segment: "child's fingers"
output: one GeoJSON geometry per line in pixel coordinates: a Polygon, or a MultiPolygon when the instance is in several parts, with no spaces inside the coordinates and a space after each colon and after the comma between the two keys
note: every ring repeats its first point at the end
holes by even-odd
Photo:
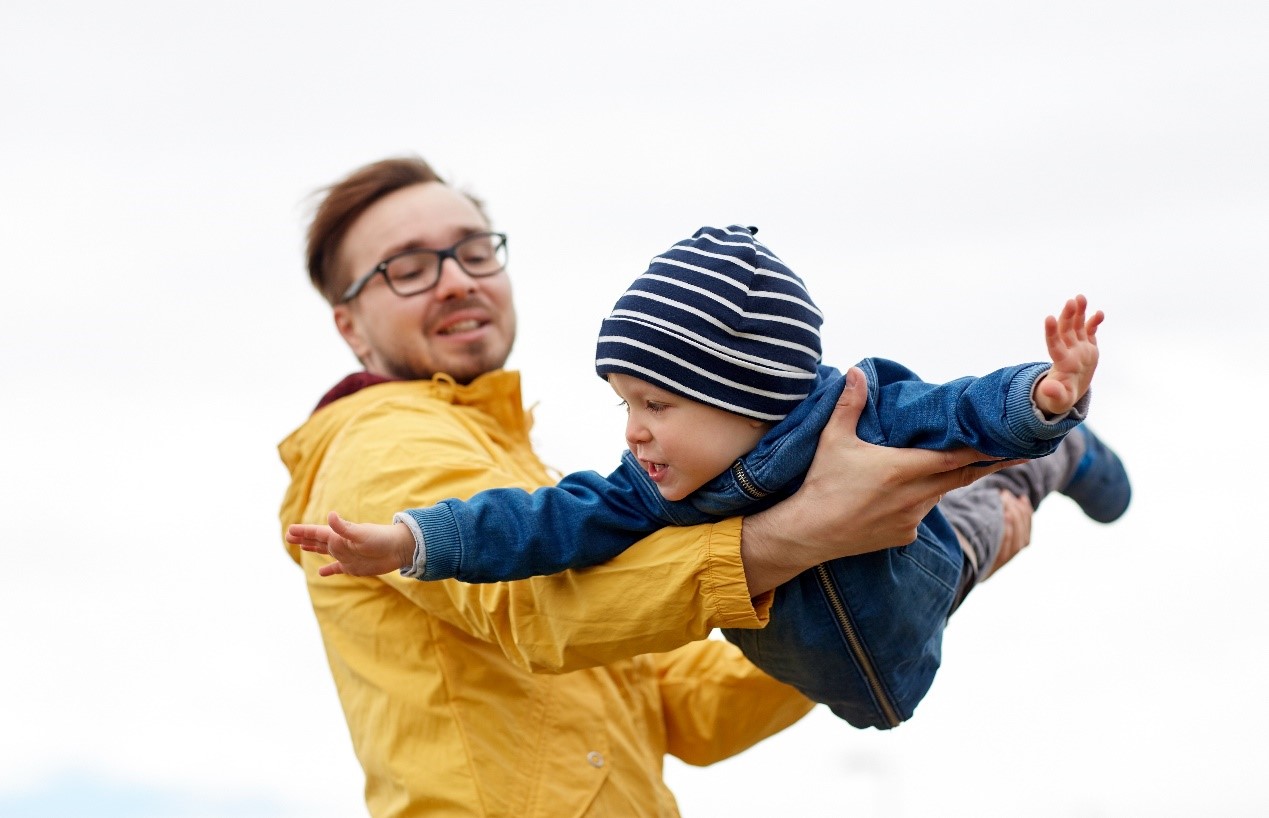
{"type": "Polygon", "coordinates": [[[1097,310],[1088,320],[1085,327],[1086,335],[1091,339],[1095,337],[1097,328],[1101,325],[1105,317],[1103,311],[1097,310]]]}
{"type": "Polygon", "coordinates": [[[304,541],[313,539],[315,532],[316,526],[300,524],[294,524],[289,526],[285,536],[286,541],[293,544],[299,544],[304,541]]]}
{"type": "Polygon", "coordinates": [[[330,555],[329,548],[325,542],[313,540],[306,540],[298,543],[297,544],[305,551],[330,555]]]}
{"type": "Polygon", "coordinates": [[[1064,338],[1069,319],[1070,301],[1068,300],[1053,320],[1053,340],[1060,343],[1064,338]]]}
{"type": "Polygon", "coordinates": [[[346,539],[350,540],[355,539],[353,528],[357,525],[346,521],[333,510],[328,516],[328,520],[331,528],[335,533],[346,539]]]}
{"type": "Polygon", "coordinates": [[[1078,339],[1082,342],[1087,340],[1089,327],[1087,311],[1088,303],[1086,297],[1081,294],[1077,296],[1077,305],[1078,309],[1077,316],[1077,333],[1078,339]]]}
{"type": "Polygon", "coordinates": [[[299,545],[307,550],[309,546],[317,545],[324,547],[330,537],[330,529],[324,525],[293,525],[288,528],[285,538],[288,543],[299,545]]]}
{"type": "Polygon", "coordinates": [[[1045,341],[1050,360],[1056,363],[1064,351],[1062,341],[1059,325],[1058,318],[1051,316],[1047,316],[1045,320],[1045,341]]]}
{"type": "Polygon", "coordinates": [[[1091,317],[1087,315],[1088,300],[1084,295],[1080,294],[1066,302],[1058,322],[1057,334],[1065,346],[1070,347],[1087,341],[1090,335],[1101,321],[1100,312],[1091,317]]]}
{"type": "Polygon", "coordinates": [[[319,567],[318,572],[320,576],[326,577],[344,573],[342,564],[338,562],[335,562],[319,567]]]}
{"type": "Polygon", "coordinates": [[[1078,341],[1077,323],[1080,313],[1078,298],[1068,300],[1064,306],[1059,323],[1059,329],[1062,341],[1069,347],[1078,341]]]}

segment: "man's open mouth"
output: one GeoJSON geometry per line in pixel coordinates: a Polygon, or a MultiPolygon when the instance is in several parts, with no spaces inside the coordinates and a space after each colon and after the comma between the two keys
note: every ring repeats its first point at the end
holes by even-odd
{"type": "Polygon", "coordinates": [[[478,329],[483,325],[481,321],[474,319],[468,319],[446,326],[437,333],[440,335],[448,335],[471,331],[478,329]]]}

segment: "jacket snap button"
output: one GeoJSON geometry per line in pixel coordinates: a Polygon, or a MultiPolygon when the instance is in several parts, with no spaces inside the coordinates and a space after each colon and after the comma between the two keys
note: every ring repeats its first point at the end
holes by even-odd
{"type": "Polygon", "coordinates": [[[600,752],[592,751],[587,754],[587,760],[590,765],[596,768],[599,768],[603,766],[605,762],[604,758],[600,752]]]}

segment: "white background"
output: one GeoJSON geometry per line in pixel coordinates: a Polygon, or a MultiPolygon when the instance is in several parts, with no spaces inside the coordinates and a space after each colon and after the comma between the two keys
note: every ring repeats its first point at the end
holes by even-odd
{"type": "Polygon", "coordinates": [[[826,315],[825,360],[840,365],[881,354],[939,381],[1043,356],[1042,319],[1077,291],[1106,312],[1092,423],[1128,461],[1136,502],[1121,523],[1099,528],[1058,497],[1038,513],[1032,548],[970,600],[947,632],[944,670],[914,720],[889,733],[854,731],[821,709],[781,736],[712,769],[666,764],[687,817],[783,811],[860,816],[1247,816],[1268,814],[1264,490],[1269,229],[1269,11],[1263,2],[772,2],[515,3],[81,2],[6,3],[0,34],[0,542],[0,816],[342,816],[363,814],[361,784],[298,569],[283,553],[276,513],[287,479],[274,447],[353,364],[302,268],[302,238],[312,191],[375,158],[416,151],[487,202],[497,227],[509,232],[522,335],[511,363],[523,370],[543,458],[563,470],[611,467],[620,452],[621,411],[590,365],[599,318],[650,257],[704,224],[747,223],[805,279],[826,315]]]}

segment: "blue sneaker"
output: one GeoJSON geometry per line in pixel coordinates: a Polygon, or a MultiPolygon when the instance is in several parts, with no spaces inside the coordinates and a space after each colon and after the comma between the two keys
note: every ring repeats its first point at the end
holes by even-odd
{"type": "Polygon", "coordinates": [[[1086,426],[1080,426],[1072,433],[1083,433],[1086,444],[1085,451],[1070,480],[1060,493],[1072,498],[1091,519],[1104,523],[1113,522],[1123,515],[1129,506],[1131,495],[1131,488],[1128,476],[1119,457],[1086,426]]]}

